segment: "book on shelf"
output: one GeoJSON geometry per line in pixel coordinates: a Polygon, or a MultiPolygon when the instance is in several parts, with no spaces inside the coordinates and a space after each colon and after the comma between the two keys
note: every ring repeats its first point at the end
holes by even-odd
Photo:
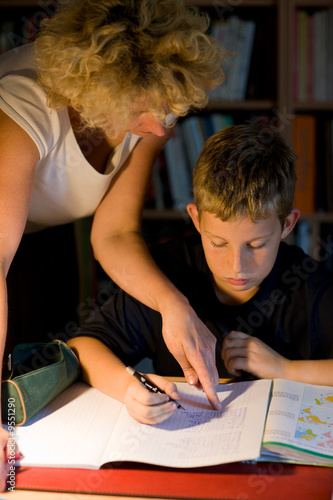
{"type": "Polygon", "coordinates": [[[298,16],[295,11],[293,18],[293,35],[291,43],[292,57],[292,85],[293,99],[296,100],[298,99],[298,93],[299,67],[298,69],[299,61],[299,31],[298,16]]]}
{"type": "Polygon", "coordinates": [[[204,145],[206,139],[205,132],[200,119],[197,115],[193,115],[185,118],[180,124],[180,129],[183,139],[184,147],[188,160],[188,164],[191,171],[192,171],[201,152],[204,145]]]}
{"type": "Polygon", "coordinates": [[[317,166],[316,157],[316,117],[313,115],[296,115],[293,122],[293,144],[294,150],[298,158],[295,163],[296,167],[297,181],[296,181],[294,205],[304,214],[310,214],[315,212],[316,208],[316,170],[317,166]]]}
{"type": "Polygon", "coordinates": [[[297,66],[298,77],[297,98],[304,101],[307,97],[307,79],[308,75],[307,68],[307,64],[310,50],[309,47],[310,42],[307,30],[308,24],[308,15],[307,11],[303,10],[296,11],[298,29],[297,33],[298,43],[298,68],[297,66]]]}
{"type": "Polygon", "coordinates": [[[174,127],[170,138],[164,147],[164,151],[167,171],[173,208],[178,209],[183,209],[189,203],[193,201],[192,179],[190,170],[185,152],[184,140],[183,139],[179,123],[177,123],[174,127]]]}
{"type": "Polygon", "coordinates": [[[212,123],[214,134],[218,132],[226,127],[234,124],[234,121],[232,115],[215,112],[210,115],[211,124],[212,123]]]}
{"type": "Polygon", "coordinates": [[[316,143],[317,155],[316,161],[317,165],[316,172],[316,212],[333,212],[333,176],[332,137],[332,119],[320,117],[321,118],[317,118],[317,125],[316,129],[317,139],[316,143]]]}
{"type": "Polygon", "coordinates": [[[231,34],[231,27],[232,21],[228,20],[229,21],[224,20],[224,21],[215,22],[212,26],[212,34],[219,42],[222,48],[227,52],[228,56],[223,66],[224,76],[224,80],[222,84],[218,86],[209,93],[209,96],[212,101],[219,100],[223,98],[227,91],[227,82],[229,78],[229,74],[231,70],[232,64],[232,60],[229,59],[235,56],[235,52],[234,54],[235,49],[231,34]]]}
{"type": "Polygon", "coordinates": [[[333,212],[333,119],[328,119],[330,120],[325,121],[324,128],[325,126],[325,141],[324,145],[325,157],[325,181],[326,179],[325,185],[327,190],[326,193],[326,200],[327,204],[326,208],[328,212],[333,212]]]}
{"type": "Polygon", "coordinates": [[[327,10],[321,10],[314,13],[314,29],[313,33],[314,39],[314,92],[313,98],[316,100],[323,100],[327,99],[327,85],[332,82],[328,82],[328,72],[329,61],[327,60],[328,46],[328,33],[329,29],[328,23],[329,17],[327,16],[328,12],[327,10]]]}
{"type": "Polygon", "coordinates": [[[312,15],[307,15],[306,35],[307,39],[306,43],[307,45],[307,49],[305,59],[305,66],[304,70],[306,75],[305,79],[306,79],[305,99],[312,100],[314,95],[314,60],[315,56],[314,51],[314,20],[312,15]]]}
{"type": "MultiPolygon", "coordinates": [[[[198,158],[206,141],[210,136],[224,128],[225,126],[233,124],[233,116],[217,112],[203,115],[191,115],[179,121],[175,126],[171,136],[164,148],[163,154],[158,160],[154,167],[149,192],[156,195],[155,208],[168,208],[170,205],[177,210],[184,208],[189,202],[193,201],[192,176],[192,172],[198,158]],[[166,196],[167,192],[171,196],[166,196]]],[[[147,205],[152,206],[152,197],[147,198],[147,205]]]]}
{"type": "Polygon", "coordinates": [[[240,100],[245,99],[251,61],[254,38],[256,25],[254,21],[247,21],[240,19],[239,26],[234,64],[230,77],[229,86],[232,90],[232,100],[240,100]]]}
{"type": "Polygon", "coordinates": [[[327,42],[327,56],[328,68],[327,73],[328,71],[327,88],[327,99],[332,101],[333,97],[333,8],[330,8],[329,11],[328,29],[327,42]]]}
{"type": "Polygon", "coordinates": [[[311,225],[309,221],[305,220],[300,220],[302,221],[298,221],[297,225],[294,231],[294,244],[300,247],[306,254],[311,255],[312,253],[312,242],[311,225]]]}
{"type": "Polygon", "coordinates": [[[294,99],[303,101],[306,100],[314,100],[318,101],[331,100],[333,95],[333,8],[318,9],[320,10],[311,11],[304,9],[295,9],[294,16],[293,69],[294,99]]]}
{"type": "Polygon", "coordinates": [[[333,388],[278,379],[276,380],[260,380],[222,384],[217,387],[217,392],[222,404],[222,410],[213,410],[204,393],[184,383],[177,383],[181,403],[185,410],[178,410],[163,423],[151,426],[139,423],[130,417],[124,405],[82,382],[77,382],[60,395],[27,423],[15,428],[15,438],[24,457],[20,462],[20,466],[59,467],[89,469],[99,469],[103,464],[115,462],[137,462],[177,468],[209,466],[240,461],[258,461],[302,463],[318,465],[333,466],[333,388]]]}
{"type": "Polygon", "coordinates": [[[214,130],[211,118],[211,114],[207,114],[200,117],[202,125],[202,129],[204,132],[205,139],[207,139],[208,138],[214,134],[214,130]]]}
{"type": "Polygon", "coordinates": [[[245,20],[233,15],[227,20],[218,22],[213,25],[212,32],[213,36],[218,39],[222,47],[226,50],[227,54],[226,61],[223,67],[225,78],[224,82],[210,93],[211,100],[241,100],[245,98],[246,94],[251,61],[253,48],[256,23],[251,20],[245,20]]]}

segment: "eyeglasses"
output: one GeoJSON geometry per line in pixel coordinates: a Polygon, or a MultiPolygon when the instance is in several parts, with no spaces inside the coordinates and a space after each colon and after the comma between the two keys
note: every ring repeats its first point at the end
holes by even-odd
{"type": "Polygon", "coordinates": [[[175,123],[178,118],[178,116],[173,113],[170,113],[165,116],[165,117],[163,125],[166,127],[170,127],[171,126],[175,123]]]}

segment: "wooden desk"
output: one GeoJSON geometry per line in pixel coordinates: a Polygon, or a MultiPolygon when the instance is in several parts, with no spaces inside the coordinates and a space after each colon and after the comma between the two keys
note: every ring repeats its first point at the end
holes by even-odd
{"type": "Polygon", "coordinates": [[[175,469],[166,469],[135,464],[119,469],[110,469],[95,471],[72,471],[71,487],[79,483],[84,484],[84,480],[94,479],[90,483],[91,489],[85,493],[79,492],[68,493],[62,478],[66,471],[59,469],[53,469],[52,480],[58,485],[60,490],[65,486],[64,490],[56,493],[46,492],[48,486],[47,471],[39,469],[37,473],[40,477],[44,476],[44,491],[30,491],[18,489],[14,492],[0,494],[0,499],[19,500],[73,500],[132,499],[145,498],[154,499],[171,498],[184,499],[241,500],[332,500],[333,484],[333,469],[329,468],[294,465],[263,463],[259,464],[244,464],[236,463],[213,467],[189,470],[175,469]],[[94,484],[98,486],[98,495],[93,495],[94,484]],[[103,488],[110,493],[103,493],[103,488]]]}
{"type": "Polygon", "coordinates": [[[105,499],[122,500],[128,499],[135,500],[147,498],[151,500],[176,499],[245,500],[333,500],[333,468],[267,463],[250,464],[234,463],[211,467],[188,469],[174,469],[140,464],[122,463],[98,470],[82,470],[27,468],[18,473],[16,480],[16,491],[0,494],[0,499],[21,500],[97,500],[105,499]],[[35,485],[36,490],[26,491],[35,485]]]}

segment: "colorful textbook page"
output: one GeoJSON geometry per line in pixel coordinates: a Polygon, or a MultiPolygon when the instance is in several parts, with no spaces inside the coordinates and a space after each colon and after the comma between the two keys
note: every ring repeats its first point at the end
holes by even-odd
{"type": "Polygon", "coordinates": [[[308,385],[291,381],[281,380],[275,380],[263,440],[262,457],[281,461],[300,462],[318,465],[328,465],[333,466],[333,387],[318,386],[308,385]]]}

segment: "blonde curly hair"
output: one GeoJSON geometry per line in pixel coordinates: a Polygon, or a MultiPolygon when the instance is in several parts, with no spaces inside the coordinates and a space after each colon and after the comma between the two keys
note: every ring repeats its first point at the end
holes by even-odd
{"type": "Polygon", "coordinates": [[[38,81],[45,91],[49,108],[58,109],[64,106],[70,107],[77,111],[87,126],[119,132],[130,116],[135,103],[150,103],[149,109],[162,123],[168,113],[184,116],[191,109],[199,109],[207,105],[207,91],[214,88],[223,81],[222,63],[225,54],[216,40],[206,34],[209,24],[209,18],[195,7],[187,6],[180,0],[60,0],[57,12],[52,18],[44,21],[34,47],[38,70],[38,81]]]}

